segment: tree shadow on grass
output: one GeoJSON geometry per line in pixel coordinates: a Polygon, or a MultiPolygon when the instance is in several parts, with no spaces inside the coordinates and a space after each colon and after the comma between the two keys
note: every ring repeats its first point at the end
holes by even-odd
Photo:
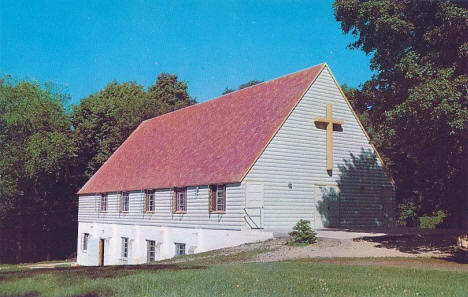
{"type": "MultiPolygon", "coordinates": [[[[20,295],[0,295],[0,297],[37,297],[41,296],[41,294],[35,291],[20,295]]],[[[74,295],[71,297],[98,297],[103,296],[98,293],[93,291],[94,292],[90,292],[83,295],[74,295]]],[[[110,295],[104,295],[107,296],[112,296],[110,295]]],[[[112,294],[113,296],[113,293],[112,294]]]]}
{"type": "MultiPolygon", "coordinates": [[[[44,274],[53,275],[48,277],[56,278],[66,286],[73,282],[79,284],[91,280],[117,278],[141,272],[148,272],[190,270],[207,269],[207,266],[195,265],[161,264],[156,264],[152,265],[113,266],[97,267],[71,267],[49,268],[32,269],[28,270],[0,272],[0,281],[16,281],[30,278],[39,277],[44,274]]],[[[98,290],[93,290],[80,295],[75,295],[72,297],[93,297],[112,296],[116,293],[112,289],[104,286],[98,290]]],[[[2,295],[0,292],[0,297],[33,297],[42,296],[38,291],[32,291],[21,295],[2,295]]]]}
{"type": "Polygon", "coordinates": [[[41,295],[38,292],[34,291],[33,292],[25,293],[27,294],[17,295],[0,295],[0,297],[37,297],[41,295]]]}
{"type": "MultiPolygon", "coordinates": [[[[35,291],[33,291],[28,293],[20,295],[0,295],[0,297],[37,297],[41,296],[41,294],[35,291]]],[[[112,291],[110,294],[107,294],[103,295],[93,291],[91,292],[89,292],[83,295],[74,295],[71,297],[95,297],[106,296],[110,296],[114,295],[112,291]]]]}
{"type": "Polygon", "coordinates": [[[44,274],[55,274],[59,277],[65,280],[72,279],[92,280],[118,277],[122,277],[140,272],[170,270],[174,271],[179,270],[189,270],[206,269],[206,266],[196,265],[161,264],[157,264],[153,265],[143,265],[121,266],[88,267],[83,266],[79,267],[44,268],[16,271],[12,271],[0,272],[0,281],[9,281],[35,277],[44,274]]]}

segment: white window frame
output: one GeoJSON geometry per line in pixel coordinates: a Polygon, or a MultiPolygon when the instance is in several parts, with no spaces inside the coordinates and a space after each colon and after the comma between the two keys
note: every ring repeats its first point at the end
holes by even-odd
{"type": "Polygon", "coordinates": [[[176,198],[175,201],[176,204],[175,211],[181,213],[185,213],[187,210],[187,188],[176,188],[175,191],[176,198]]]}
{"type": "Polygon", "coordinates": [[[181,243],[175,242],[175,256],[182,256],[186,255],[186,245],[185,243],[181,243]],[[183,253],[180,252],[183,251],[183,253]]]}
{"type": "Polygon", "coordinates": [[[107,212],[108,204],[108,195],[106,194],[101,194],[100,197],[100,212],[107,212]]]}
{"type": "Polygon", "coordinates": [[[226,208],[226,185],[216,185],[216,211],[221,212],[225,212],[226,208]],[[220,193],[222,194],[220,197],[220,193]],[[221,201],[222,203],[219,202],[221,201]]]}
{"type": "Polygon", "coordinates": [[[89,233],[82,233],[81,248],[81,249],[83,252],[87,252],[88,247],[89,233]]]}
{"type": "Polygon", "coordinates": [[[209,187],[210,195],[209,197],[210,201],[210,212],[213,213],[225,213],[226,209],[226,185],[224,184],[218,184],[214,185],[210,185],[209,187]],[[212,197],[213,194],[214,196],[214,201],[215,202],[211,201],[212,197]]]}
{"type": "Polygon", "coordinates": [[[120,202],[121,207],[120,211],[126,213],[124,212],[129,212],[129,203],[130,205],[129,198],[129,192],[122,192],[120,196],[121,201],[120,202]]]}
{"type": "Polygon", "coordinates": [[[152,263],[156,261],[156,244],[155,240],[146,240],[147,244],[147,263],[152,263]]]}
{"type": "Polygon", "coordinates": [[[156,203],[155,191],[146,191],[145,194],[145,212],[147,213],[151,213],[155,212],[155,201],[156,203]]]}

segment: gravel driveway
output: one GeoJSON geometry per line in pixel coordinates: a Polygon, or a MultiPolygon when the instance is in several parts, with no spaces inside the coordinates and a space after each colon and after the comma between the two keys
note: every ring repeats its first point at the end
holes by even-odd
{"type": "Polygon", "coordinates": [[[456,236],[448,234],[409,234],[392,235],[381,233],[362,233],[324,230],[318,232],[318,239],[316,243],[305,246],[290,246],[286,245],[287,234],[276,234],[274,239],[263,242],[252,243],[184,257],[170,259],[162,262],[169,263],[192,262],[205,264],[209,263],[213,264],[232,263],[267,262],[300,259],[335,258],[351,258],[362,259],[366,258],[383,259],[387,257],[407,259],[427,259],[440,260],[444,262],[453,262],[463,266],[468,264],[468,252],[459,251],[456,247],[456,236]]]}

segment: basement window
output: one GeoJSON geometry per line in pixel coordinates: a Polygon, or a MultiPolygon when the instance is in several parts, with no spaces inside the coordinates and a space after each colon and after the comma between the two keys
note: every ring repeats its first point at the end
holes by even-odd
{"type": "Polygon", "coordinates": [[[175,243],[175,247],[176,251],[175,252],[176,256],[181,256],[185,255],[185,247],[186,247],[185,243],[175,243]]]}
{"type": "Polygon", "coordinates": [[[226,185],[210,185],[209,190],[209,198],[210,212],[217,212],[224,213],[226,209],[226,185]]]}
{"type": "Polygon", "coordinates": [[[156,245],[154,240],[147,240],[147,263],[150,263],[155,262],[155,255],[156,245]]]}
{"type": "Polygon", "coordinates": [[[122,237],[121,240],[121,256],[123,259],[127,259],[128,258],[129,242],[128,238],[126,237],[122,237]]]}
{"type": "Polygon", "coordinates": [[[89,233],[82,233],[81,248],[83,252],[86,252],[88,247],[89,233]]]}

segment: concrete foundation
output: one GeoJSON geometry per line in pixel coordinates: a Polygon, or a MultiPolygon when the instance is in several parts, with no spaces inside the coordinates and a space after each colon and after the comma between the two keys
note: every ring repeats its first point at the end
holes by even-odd
{"type": "Polygon", "coordinates": [[[99,223],[79,223],[78,230],[77,264],[87,266],[99,266],[101,254],[103,256],[103,265],[116,265],[139,264],[147,263],[147,240],[155,241],[155,261],[171,258],[176,255],[176,248],[175,243],[184,243],[186,254],[194,254],[227,247],[230,247],[247,243],[263,241],[273,238],[273,233],[259,230],[222,230],[164,227],[159,227],[139,225],[105,224],[99,223]],[[128,238],[128,255],[126,258],[122,257],[122,237],[128,238]],[[89,235],[86,249],[83,250],[82,237],[85,232],[89,235]]]}

